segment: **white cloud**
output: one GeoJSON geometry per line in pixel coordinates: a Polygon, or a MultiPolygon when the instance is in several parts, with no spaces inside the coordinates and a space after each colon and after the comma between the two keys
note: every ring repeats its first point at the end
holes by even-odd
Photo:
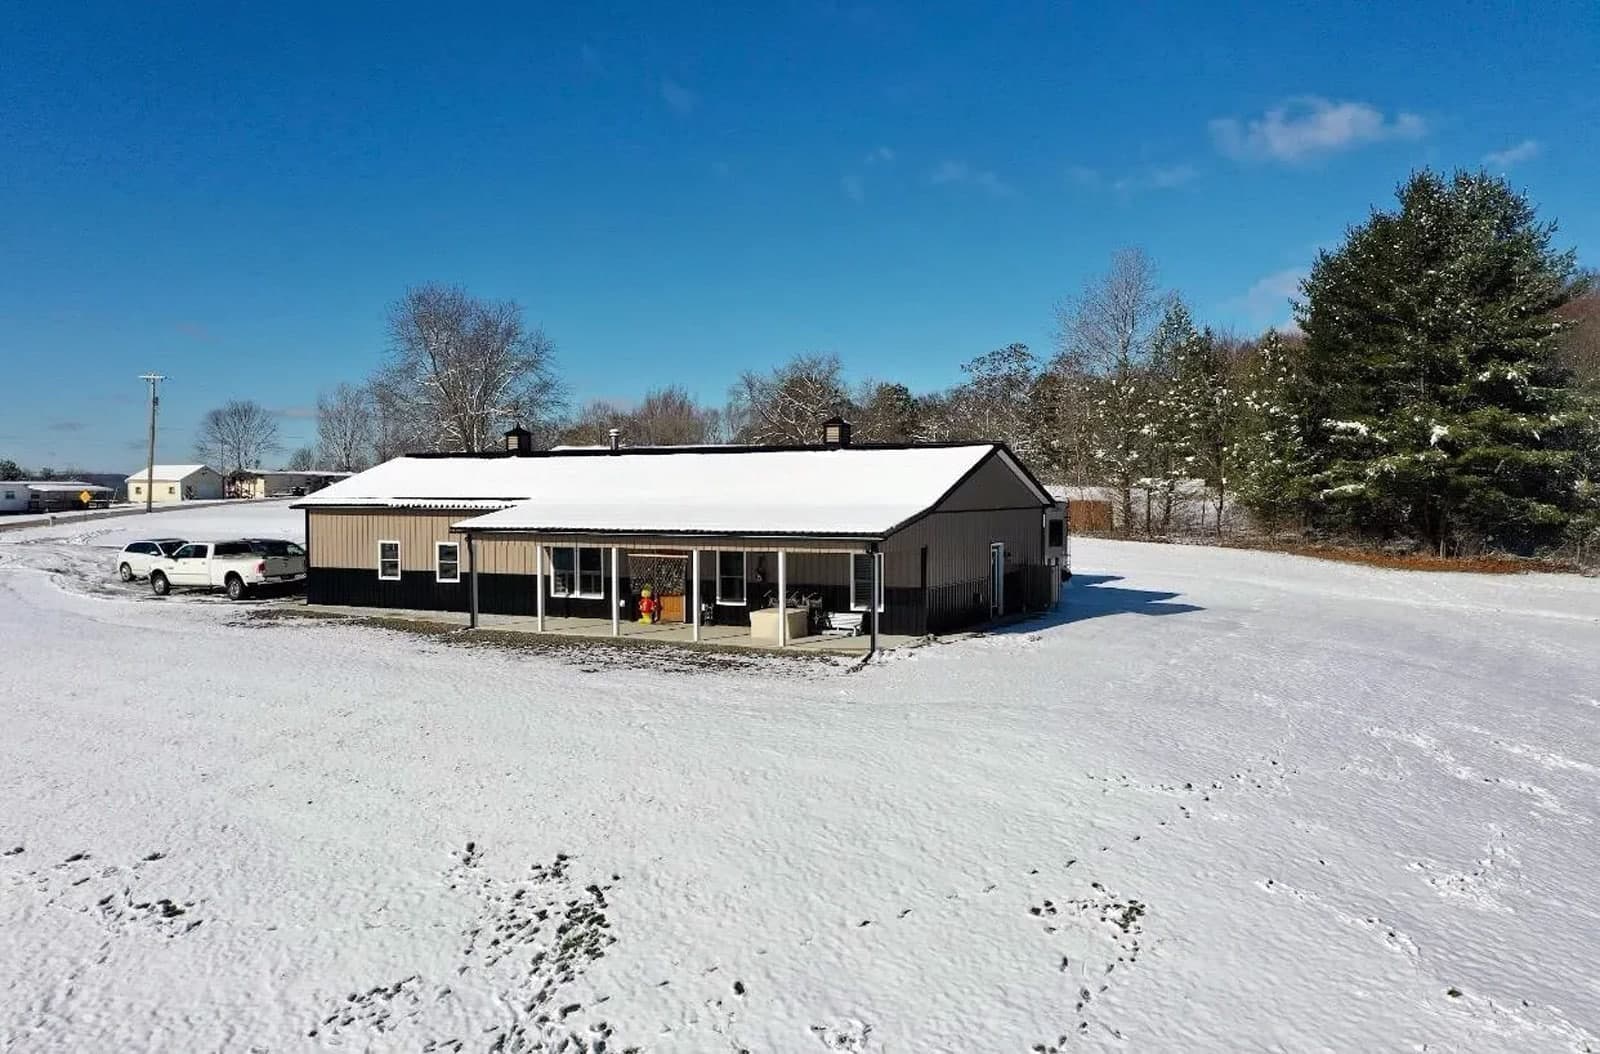
{"type": "Polygon", "coordinates": [[[1511,147],[1485,155],[1482,161],[1487,166],[1498,169],[1506,169],[1536,157],[1542,152],[1542,144],[1534,139],[1526,139],[1511,147]]]}
{"type": "Polygon", "coordinates": [[[935,186],[969,186],[978,188],[996,197],[1008,197],[1016,194],[1015,189],[992,171],[976,168],[963,161],[945,159],[929,171],[928,180],[935,186]]]}
{"type": "Polygon", "coordinates": [[[1190,163],[1175,163],[1168,165],[1152,165],[1130,170],[1120,175],[1081,165],[1071,165],[1066,170],[1066,178],[1072,185],[1093,190],[1109,189],[1120,194],[1172,189],[1186,185],[1199,177],[1201,171],[1190,163]]]}
{"type": "Polygon", "coordinates": [[[894,150],[887,146],[879,146],[868,153],[863,161],[868,165],[892,163],[895,159],[896,155],[894,150]]]}
{"type": "Polygon", "coordinates": [[[1150,167],[1119,177],[1112,185],[1113,189],[1125,193],[1148,190],[1174,189],[1193,181],[1199,174],[1197,168],[1188,164],[1173,164],[1175,165],[1150,167]]]}
{"type": "Polygon", "coordinates": [[[1428,133],[1425,120],[1414,113],[1400,112],[1390,118],[1371,104],[1351,101],[1337,102],[1314,96],[1292,98],[1268,110],[1263,116],[1246,120],[1231,117],[1211,120],[1208,128],[1219,151],[1237,160],[1272,160],[1291,163],[1383,141],[1419,139],[1428,133]]]}
{"type": "Polygon", "coordinates": [[[660,88],[662,99],[671,110],[681,116],[687,115],[693,111],[697,104],[699,98],[691,91],[672,79],[667,78],[662,80],[660,88]]]}
{"type": "Polygon", "coordinates": [[[1246,292],[1225,302],[1224,307],[1243,316],[1253,325],[1263,326],[1274,325],[1282,332],[1294,329],[1289,304],[1290,299],[1300,294],[1300,284],[1309,273],[1304,267],[1284,269],[1267,275],[1253,283],[1246,292]]]}

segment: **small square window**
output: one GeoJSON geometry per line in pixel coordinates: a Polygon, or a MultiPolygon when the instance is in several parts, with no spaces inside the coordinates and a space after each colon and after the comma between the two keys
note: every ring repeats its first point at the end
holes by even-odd
{"type": "Polygon", "coordinates": [[[169,485],[167,492],[169,495],[173,495],[176,493],[176,489],[175,485],[169,485]]]}
{"type": "Polygon", "coordinates": [[[719,552],[717,563],[718,568],[716,599],[718,604],[741,605],[746,604],[746,552],[719,552]]]}
{"type": "Polygon", "coordinates": [[[400,543],[396,541],[379,541],[379,578],[385,580],[398,580],[402,578],[400,562],[400,543]]]}
{"type": "Polygon", "coordinates": [[[436,581],[446,583],[454,583],[460,581],[459,543],[451,543],[441,542],[436,544],[436,581]]]}

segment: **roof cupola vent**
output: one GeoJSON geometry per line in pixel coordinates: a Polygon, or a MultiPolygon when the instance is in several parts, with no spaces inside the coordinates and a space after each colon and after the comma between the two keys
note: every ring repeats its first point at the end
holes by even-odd
{"type": "Polygon", "coordinates": [[[519,423],[504,433],[504,447],[507,452],[516,455],[524,455],[532,453],[532,434],[519,423]]]}
{"type": "Polygon", "coordinates": [[[823,445],[834,448],[847,447],[851,444],[851,424],[841,417],[836,415],[823,422],[823,432],[822,437],[823,445]]]}

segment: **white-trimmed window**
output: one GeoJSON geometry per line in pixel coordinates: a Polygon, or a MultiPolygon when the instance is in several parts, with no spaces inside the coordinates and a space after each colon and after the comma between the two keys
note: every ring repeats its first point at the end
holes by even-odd
{"type": "Polygon", "coordinates": [[[379,550],[379,564],[378,577],[382,580],[398,580],[402,579],[400,557],[400,543],[396,540],[380,540],[378,544],[379,550]]]}
{"type": "MultiPolygon", "coordinates": [[[[851,554],[851,609],[857,611],[866,611],[868,607],[868,598],[873,595],[873,568],[875,559],[879,558],[877,554],[864,553],[851,554]]],[[[876,598],[876,610],[880,612],[884,611],[884,596],[882,576],[879,576],[876,598]]]]}
{"type": "Polygon", "coordinates": [[[551,586],[551,596],[601,599],[605,598],[604,573],[604,550],[596,547],[554,547],[549,550],[551,563],[551,586]]]}
{"type": "Polygon", "coordinates": [[[746,553],[741,551],[718,552],[717,564],[716,600],[717,604],[734,605],[743,605],[747,603],[746,568],[746,553]]]}
{"type": "Polygon", "coordinates": [[[460,544],[456,542],[437,542],[436,547],[436,581],[443,583],[456,583],[461,581],[460,564],[460,544]]]}

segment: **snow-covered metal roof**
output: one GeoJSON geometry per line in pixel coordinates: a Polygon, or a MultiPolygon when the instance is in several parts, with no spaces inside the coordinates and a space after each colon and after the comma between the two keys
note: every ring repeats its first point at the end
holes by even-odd
{"type": "Polygon", "coordinates": [[[180,480],[209,468],[205,464],[174,465],[170,464],[158,464],[153,467],[153,475],[143,467],[126,478],[131,481],[143,480],[149,475],[156,480],[180,480]]]}
{"type": "MultiPolygon", "coordinates": [[[[457,524],[475,531],[544,531],[658,533],[881,535],[932,507],[997,449],[1015,469],[1008,453],[993,443],[891,447],[795,448],[702,448],[544,454],[525,457],[401,457],[306,496],[296,507],[435,507],[473,509],[497,502],[502,508],[457,524]]],[[[1016,469],[1031,488],[1031,479],[1016,469]]]]}
{"type": "Polygon", "coordinates": [[[75,493],[87,490],[93,493],[113,493],[113,488],[77,480],[56,480],[52,481],[28,481],[21,484],[36,492],[46,493],[69,492],[75,493]]]}

